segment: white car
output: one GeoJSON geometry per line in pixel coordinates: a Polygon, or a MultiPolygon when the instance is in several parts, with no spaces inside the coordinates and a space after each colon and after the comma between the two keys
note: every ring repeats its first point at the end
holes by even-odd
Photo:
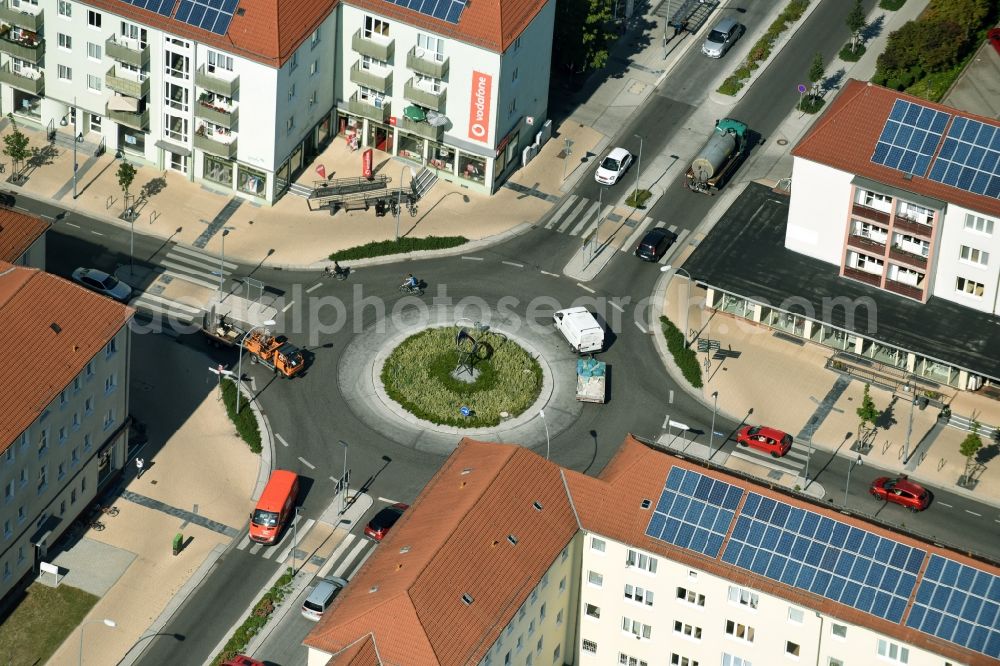
{"type": "Polygon", "coordinates": [[[345,579],[337,577],[329,578],[319,578],[315,586],[303,604],[301,612],[305,618],[314,621],[319,621],[324,613],[333,602],[339,593],[349,584],[345,579]]]}
{"type": "Polygon", "coordinates": [[[128,302],[132,292],[131,287],[113,276],[99,270],[81,267],[73,271],[72,276],[75,281],[92,290],[122,302],[128,302]]]}
{"type": "Polygon", "coordinates": [[[597,169],[595,175],[596,182],[607,185],[614,185],[621,177],[632,163],[634,156],[622,147],[616,147],[602,160],[597,169]]]}

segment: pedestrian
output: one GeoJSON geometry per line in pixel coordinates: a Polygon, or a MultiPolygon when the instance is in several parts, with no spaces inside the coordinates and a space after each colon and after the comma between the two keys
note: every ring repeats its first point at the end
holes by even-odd
{"type": "Polygon", "coordinates": [[[137,478],[141,478],[144,470],[144,461],[142,457],[137,457],[136,460],[137,478]]]}

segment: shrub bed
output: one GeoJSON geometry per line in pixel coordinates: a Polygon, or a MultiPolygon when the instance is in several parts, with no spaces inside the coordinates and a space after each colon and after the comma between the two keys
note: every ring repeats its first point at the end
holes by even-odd
{"type": "Polygon", "coordinates": [[[212,662],[212,666],[218,666],[240,654],[245,650],[250,641],[269,621],[270,616],[289,591],[293,577],[290,567],[266,593],[260,599],[244,622],[227,642],[222,652],[217,655],[212,662]]]}
{"type": "Polygon", "coordinates": [[[665,316],[661,316],[660,320],[669,350],[685,378],[695,388],[703,387],[701,366],[697,359],[696,352],[685,345],[685,335],[665,316]]]}
{"type": "Polygon", "coordinates": [[[880,0],[879,4],[879,8],[890,11],[897,11],[905,4],[906,0],[880,0]]]}
{"type": "Polygon", "coordinates": [[[636,208],[644,208],[647,201],[652,197],[652,193],[648,190],[633,190],[632,192],[625,201],[626,205],[636,208]]]}
{"type": "Polygon", "coordinates": [[[838,57],[845,62],[856,62],[866,53],[866,47],[862,44],[857,45],[856,50],[852,49],[851,44],[847,43],[839,52],[838,57]]]}
{"type": "Polygon", "coordinates": [[[810,0],[791,0],[782,12],[772,23],[762,37],[752,46],[745,62],[717,89],[718,94],[735,95],[743,86],[743,81],[749,78],[752,72],[757,69],[771,54],[774,43],[782,32],[786,30],[790,24],[798,20],[809,6],[810,0]]]}
{"type": "Polygon", "coordinates": [[[425,250],[433,250],[446,249],[462,245],[469,242],[467,238],[459,236],[440,237],[430,236],[423,238],[416,238],[402,237],[397,240],[373,241],[363,245],[338,251],[331,254],[329,258],[333,260],[352,260],[407,253],[425,250]]]}
{"type": "Polygon", "coordinates": [[[821,96],[815,95],[807,95],[800,101],[799,108],[803,113],[814,114],[821,110],[825,103],[825,101],[821,96]]]}
{"type": "Polygon", "coordinates": [[[240,413],[236,415],[236,397],[237,389],[235,383],[231,381],[222,381],[223,400],[227,413],[236,428],[238,434],[248,445],[251,451],[258,454],[262,451],[261,436],[255,416],[245,395],[240,401],[240,413]]]}
{"type": "Polygon", "coordinates": [[[381,370],[381,379],[389,396],[413,415],[436,424],[470,428],[494,426],[501,422],[501,411],[513,415],[520,414],[534,403],[541,391],[542,373],[540,365],[523,348],[500,335],[490,333],[480,336],[480,349],[474,366],[479,373],[475,381],[468,384],[451,376],[458,364],[455,340],[459,329],[455,327],[443,327],[424,330],[408,338],[392,351],[381,370]],[[473,411],[469,417],[462,416],[459,411],[464,405],[473,411]]]}

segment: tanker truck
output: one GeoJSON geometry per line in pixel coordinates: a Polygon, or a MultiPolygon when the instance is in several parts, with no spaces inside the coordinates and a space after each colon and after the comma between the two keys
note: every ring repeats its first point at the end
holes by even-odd
{"type": "Polygon", "coordinates": [[[749,152],[749,130],[746,124],[731,118],[716,121],[716,127],[708,141],[693,160],[687,172],[687,187],[693,191],[710,194],[715,190],[721,189],[749,152]]]}

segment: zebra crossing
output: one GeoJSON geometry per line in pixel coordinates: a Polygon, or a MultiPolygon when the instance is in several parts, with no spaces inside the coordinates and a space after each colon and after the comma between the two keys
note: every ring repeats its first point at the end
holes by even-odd
{"type": "Polygon", "coordinates": [[[174,280],[180,280],[198,287],[214,290],[219,288],[219,273],[221,268],[223,279],[231,276],[233,270],[237,268],[237,264],[230,262],[222,262],[218,256],[174,244],[158,264],[161,270],[161,275],[153,285],[130,302],[132,306],[156,317],[169,317],[181,323],[189,324],[199,319],[203,310],[200,306],[174,299],[166,298],[160,295],[168,284],[174,280]]]}
{"type": "MultiPolygon", "coordinates": [[[[377,544],[369,539],[348,533],[329,557],[325,561],[318,573],[319,577],[334,576],[344,578],[349,580],[373,553],[377,544]]],[[[249,535],[245,534],[237,545],[235,549],[281,564],[291,561],[293,544],[302,544],[316,523],[314,519],[301,520],[302,516],[297,515],[285,530],[280,542],[275,545],[265,545],[250,540],[249,535]]],[[[303,557],[302,551],[297,551],[296,556],[303,557]]]]}
{"type": "MultiPolygon", "coordinates": [[[[569,235],[585,238],[597,229],[599,221],[621,219],[613,213],[615,205],[606,204],[576,195],[570,195],[546,222],[544,228],[569,235]]],[[[651,227],[668,225],[659,223],[655,224],[653,218],[645,217],[637,223],[632,232],[618,250],[627,253],[632,252],[644,233],[651,227]]],[[[690,232],[686,229],[680,229],[675,225],[670,225],[667,229],[677,235],[675,246],[679,246],[690,232]]]]}
{"type": "Polygon", "coordinates": [[[786,455],[779,458],[775,458],[764,452],[746,447],[736,445],[734,451],[730,452],[731,457],[738,458],[769,469],[792,475],[802,476],[808,456],[808,449],[797,445],[790,449],[786,455]]]}

